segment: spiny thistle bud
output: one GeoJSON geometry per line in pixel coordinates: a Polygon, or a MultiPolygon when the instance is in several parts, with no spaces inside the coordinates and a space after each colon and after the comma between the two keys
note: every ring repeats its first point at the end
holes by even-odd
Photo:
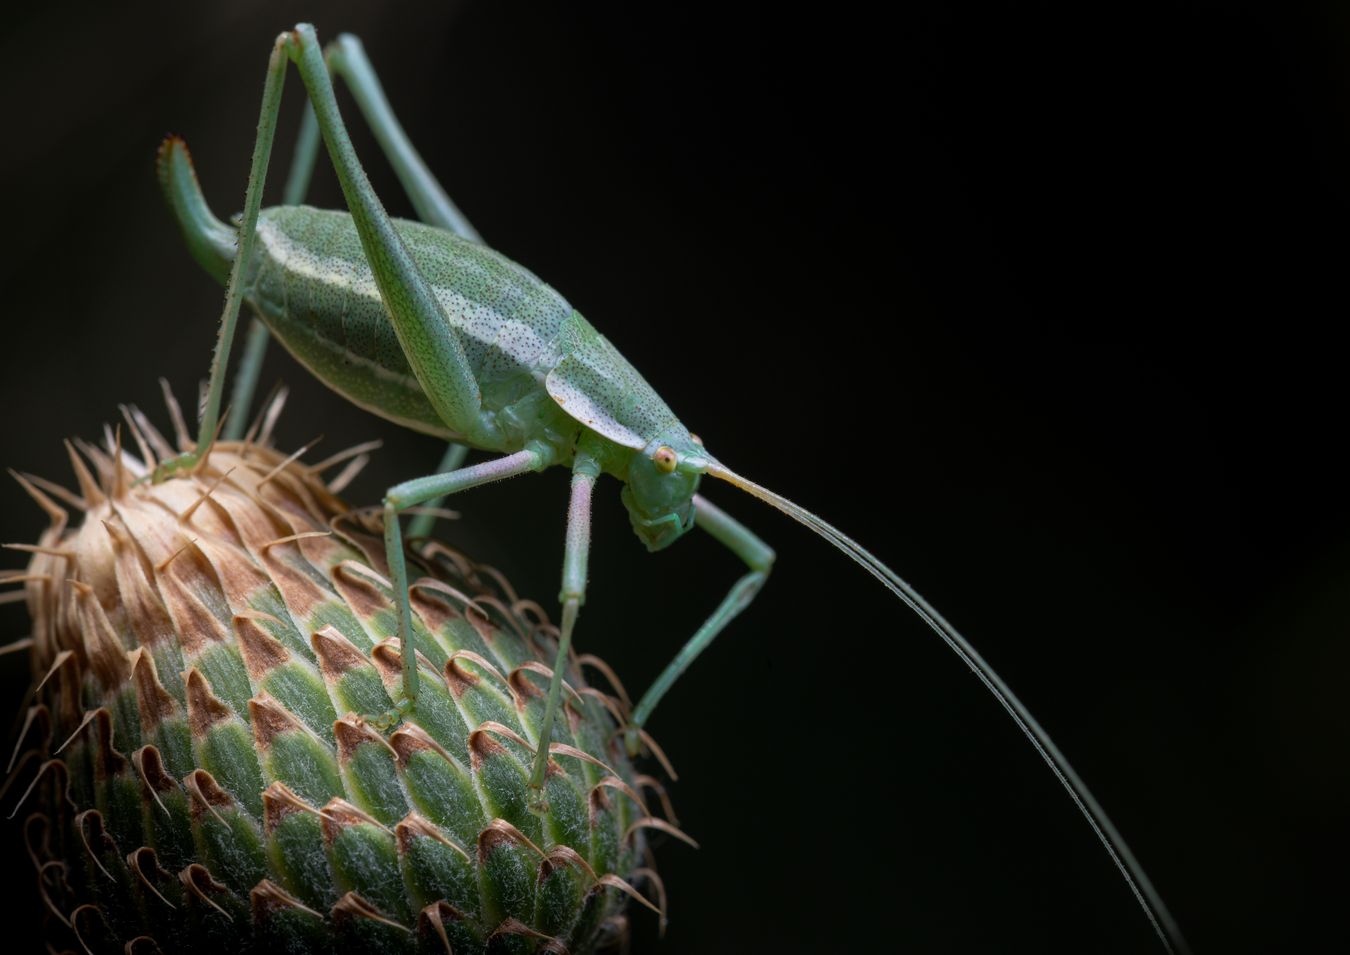
{"type": "Polygon", "coordinates": [[[327,486],[317,475],[343,458],[307,468],[267,447],[268,439],[217,444],[195,470],[155,483],[146,475],[177,451],[134,409],[126,416],[140,454],[127,454],[117,443],[71,451],[79,494],[25,475],[18,481],[52,518],[22,578],[32,619],[35,685],[5,801],[22,813],[55,947],[98,952],[371,952],[590,951],[621,934],[627,896],[664,913],[664,892],[650,865],[644,835],[652,828],[680,837],[659,782],[635,773],[619,740],[627,699],[604,663],[582,656],[567,675],[565,719],[556,720],[542,811],[527,785],[557,633],[537,604],[518,598],[500,575],[433,541],[411,553],[415,641],[423,679],[413,711],[397,715],[402,660],[377,515],[348,510],[334,494],[352,469],[327,486]],[[584,684],[583,665],[609,677],[615,696],[584,684]],[[653,794],[663,805],[664,820],[648,810],[653,794]]]}

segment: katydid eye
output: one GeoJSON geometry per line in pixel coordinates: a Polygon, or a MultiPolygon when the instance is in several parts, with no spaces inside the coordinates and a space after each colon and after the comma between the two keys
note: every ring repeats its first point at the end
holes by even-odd
{"type": "Polygon", "coordinates": [[[662,446],[657,450],[653,456],[653,461],[657,469],[663,473],[668,474],[672,473],[676,470],[678,459],[674,450],[667,446],[662,446]]]}
{"type": "Polygon", "coordinates": [[[690,439],[696,446],[701,447],[705,446],[702,439],[696,434],[690,432],[690,439]]]}

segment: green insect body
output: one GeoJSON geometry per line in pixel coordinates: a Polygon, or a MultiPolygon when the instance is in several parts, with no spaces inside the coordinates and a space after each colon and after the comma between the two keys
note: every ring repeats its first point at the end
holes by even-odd
{"type": "MultiPolygon", "coordinates": [[[[394,593],[400,602],[400,639],[407,639],[409,612],[399,516],[410,508],[461,490],[556,465],[572,469],[572,492],[563,560],[561,635],[530,784],[541,791],[563,671],[585,590],[591,492],[602,473],[618,478],[634,530],[650,549],[663,548],[694,527],[702,528],[745,562],[748,570],[642,698],[631,716],[630,744],[658,701],[698,654],[746,607],[767,579],[774,552],[753,533],[696,492],[704,474],[730,483],[796,519],[855,560],[928,623],[998,699],[1057,775],[1111,856],[1169,951],[1187,951],[1184,939],[1127,846],[1062,754],[1007,685],[956,630],[886,565],[826,521],[727,468],[712,456],[614,347],[545,282],[480,242],[407,142],[354,38],[340,38],[325,58],[312,28],[304,24],[278,38],[270,64],[244,210],[237,233],[208,212],[182,142],[171,138],[161,151],[160,178],[196,259],[227,285],[226,306],[196,453],[160,470],[190,466],[215,436],[225,365],[240,304],[246,300],[304,366],[351,401],[400,424],[502,456],[487,462],[405,482],[389,490],[384,503],[385,537],[394,593]],[[297,65],[311,104],[287,194],[297,204],[322,135],[344,193],[347,213],[288,206],[260,212],[260,198],[288,59],[297,65]],[[344,78],[426,224],[391,220],[369,185],[338,112],[329,73],[344,78]]],[[[419,677],[406,654],[400,712],[416,704],[419,677]]]]}
{"type": "Polygon", "coordinates": [[[634,367],[562,296],[528,270],[486,246],[421,223],[393,219],[396,230],[433,291],[450,328],[463,344],[483,402],[470,427],[459,433],[438,417],[405,359],[349,214],[284,206],[260,213],[254,261],[247,266],[244,296],[289,351],[317,377],[352,402],[394,422],[480,450],[511,454],[533,445],[550,464],[570,465],[584,429],[604,471],[626,483],[623,496],[636,530],[651,550],[661,549],[693,526],[693,495],[707,459],[686,429],[634,367]],[[684,476],[655,474],[646,459],[662,447],[674,449],[684,476]]]}
{"type": "Polygon", "coordinates": [[[349,214],[285,207],[262,212],[253,262],[248,265],[245,298],[292,354],[318,378],[355,403],[408,428],[465,442],[481,450],[513,453],[538,435],[552,435],[551,447],[568,447],[562,418],[540,392],[538,368],[570,319],[571,309],[562,297],[522,268],[484,246],[419,223],[398,221],[394,224],[461,341],[483,394],[483,405],[469,433],[456,432],[437,415],[404,356],[349,214]]]}
{"type": "MultiPolygon", "coordinates": [[[[260,211],[252,260],[244,268],[243,298],[293,356],[317,378],[360,407],[413,430],[463,443],[473,449],[511,454],[533,445],[553,464],[570,465],[583,429],[590,432],[604,471],[639,489],[622,495],[640,535],[652,550],[668,545],[693,524],[692,496],[707,459],[688,431],[632,365],[556,291],[526,269],[484,245],[422,223],[392,219],[399,236],[430,285],[452,333],[460,339],[482,394],[482,406],[471,427],[458,432],[438,416],[404,354],[350,215],[305,207],[278,207],[260,211]],[[674,449],[689,480],[653,480],[635,452],[674,449]]],[[[166,168],[167,182],[193,190],[187,195],[170,194],[174,206],[193,215],[184,225],[199,231],[193,249],[206,270],[225,281],[234,253],[234,231],[208,213],[189,167],[186,177],[166,168]]],[[[186,159],[186,149],[174,140],[166,145],[164,163],[186,159]]]]}

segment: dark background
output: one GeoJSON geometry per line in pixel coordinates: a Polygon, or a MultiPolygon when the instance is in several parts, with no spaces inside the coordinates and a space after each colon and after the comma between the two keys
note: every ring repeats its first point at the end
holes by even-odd
{"type": "MultiPolygon", "coordinates": [[[[1199,952],[1302,950],[1324,929],[1343,937],[1350,522],[1342,463],[1350,117],[1350,14],[1339,4],[1265,11],[1246,3],[913,5],[895,22],[836,3],[803,13],[708,4],[389,3],[63,5],[8,10],[0,52],[3,116],[3,464],[64,479],[63,436],[96,436],[123,401],[160,412],[157,375],[186,397],[206,370],[222,293],[187,257],[153,183],[153,149],[168,130],[189,139],[208,198],[222,215],[240,207],[269,42],[298,19],[361,34],[411,137],[489,242],[549,280],[610,337],[723,460],[855,533],[949,615],[1021,694],[1111,812],[1199,952]]],[[[673,790],[685,827],[704,847],[659,849],[673,917],[666,942],[637,914],[635,951],[1157,952],[1147,923],[1071,803],[989,695],[914,617],[824,542],[727,486],[706,490],[775,545],[781,561],[764,595],[669,695],[650,725],[682,774],[673,790]]],[[[632,537],[613,482],[598,489],[591,589],[578,644],[611,660],[635,692],[646,685],[738,573],[735,561],[698,535],[650,558],[632,537]]],[[[546,602],[557,591],[567,483],[560,471],[466,494],[449,538],[546,602]]],[[[327,435],[314,458],[376,436],[386,447],[348,497],[370,504],[388,483],[432,469],[439,446],[345,405],[276,352],[263,373],[293,387],[281,445],[327,435]]],[[[36,921],[24,859],[9,845],[16,886],[1,896],[11,939],[36,921]]],[[[12,485],[3,504],[4,540],[34,541],[41,514],[12,485]]],[[[392,212],[411,213],[365,131],[356,143],[392,212]]],[[[292,74],[269,198],[277,199],[301,94],[292,74]]],[[[23,659],[0,661],[14,706],[28,680],[23,659]]],[[[326,167],[310,195],[320,205],[341,201],[326,167]]],[[[22,607],[3,607],[6,632],[25,633],[22,607]]]]}

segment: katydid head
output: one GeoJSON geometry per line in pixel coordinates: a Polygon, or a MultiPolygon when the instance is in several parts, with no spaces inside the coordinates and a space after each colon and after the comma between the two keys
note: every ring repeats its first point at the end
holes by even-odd
{"type": "Polygon", "coordinates": [[[694,526],[695,510],[693,500],[701,477],[710,463],[697,437],[681,429],[678,434],[670,433],[654,440],[630,457],[622,496],[635,532],[651,552],[663,549],[694,526]]]}

